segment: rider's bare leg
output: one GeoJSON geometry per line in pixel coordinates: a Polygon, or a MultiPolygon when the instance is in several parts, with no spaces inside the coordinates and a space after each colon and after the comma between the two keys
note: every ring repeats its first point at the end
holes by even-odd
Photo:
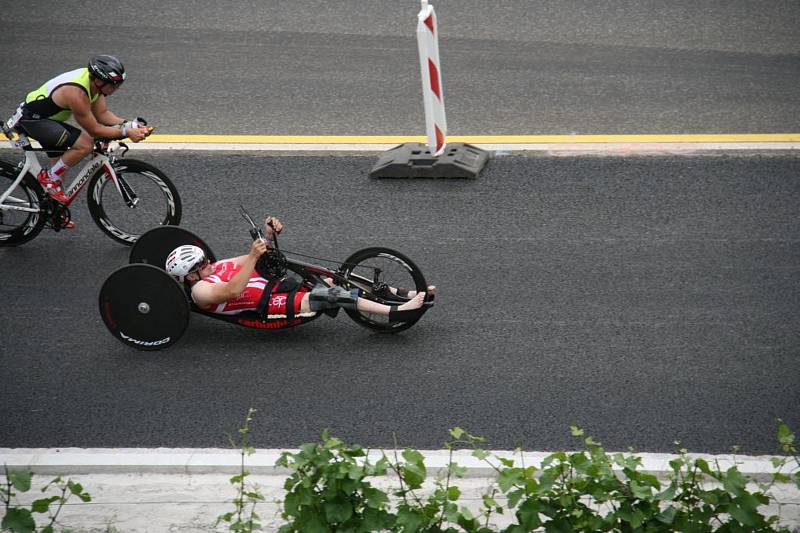
{"type": "MultiPolygon", "coordinates": [[[[417,290],[407,291],[403,291],[397,288],[393,287],[389,287],[391,292],[396,295],[400,292],[404,292],[402,297],[409,298],[414,298],[417,294],[417,290]]],[[[437,289],[434,285],[428,285],[426,293],[432,296],[436,296],[437,289]]],[[[329,277],[322,279],[328,286],[334,286],[333,279],[329,277]]]]}
{"type": "MultiPolygon", "coordinates": [[[[382,304],[366,299],[358,297],[356,307],[358,311],[385,316],[389,315],[391,308],[390,306],[382,304]]],[[[397,307],[398,311],[412,310],[421,308],[424,304],[425,292],[420,292],[407,302],[397,307]]],[[[311,311],[310,304],[310,293],[306,293],[301,300],[300,313],[307,313],[311,311]]]]}
{"type": "Polygon", "coordinates": [[[94,142],[93,138],[87,132],[82,132],[81,134],[75,142],[60,158],[63,163],[69,167],[73,167],[91,153],[94,142]]]}
{"type": "Polygon", "coordinates": [[[74,144],[59,158],[50,158],[51,166],[48,174],[50,180],[62,179],[69,169],[77,164],[84,158],[91,153],[93,145],[93,138],[83,131],[74,144]]]}
{"type": "MultiPolygon", "coordinates": [[[[435,286],[429,285],[426,292],[431,296],[435,296],[437,290],[435,286]]],[[[407,291],[404,295],[404,297],[411,298],[415,297],[418,291],[413,290],[407,291]]],[[[398,294],[399,289],[390,286],[390,291],[394,294],[398,294]]]]}

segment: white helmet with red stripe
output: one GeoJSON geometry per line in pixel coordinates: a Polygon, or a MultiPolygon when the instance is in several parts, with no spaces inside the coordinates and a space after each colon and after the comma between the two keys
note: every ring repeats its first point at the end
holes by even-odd
{"type": "Polygon", "coordinates": [[[201,248],[193,245],[182,245],[173,250],[168,256],[165,265],[165,270],[179,281],[183,282],[186,275],[196,269],[205,259],[205,254],[201,248]]]}

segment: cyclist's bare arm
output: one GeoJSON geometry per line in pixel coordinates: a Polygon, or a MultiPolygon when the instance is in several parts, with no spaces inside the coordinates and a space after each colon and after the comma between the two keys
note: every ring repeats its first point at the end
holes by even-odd
{"type": "Polygon", "coordinates": [[[236,297],[244,291],[246,287],[258,259],[266,250],[266,244],[257,240],[253,242],[249,255],[233,258],[236,260],[243,259],[239,264],[243,266],[233,277],[230,281],[221,283],[211,283],[200,280],[192,288],[192,294],[193,298],[198,305],[202,307],[217,304],[224,303],[236,297]]]}
{"type": "MultiPolygon", "coordinates": [[[[88,134],[94,138],[120,139],[120,129],[100,124],[95,116],[87,95],[82,89],[76,86],[66,85],[55,90],[52,97],[57,106],[71,110],[76,121],[88,134]]],[[[126,136],[135,141],[142,140],[146,135],[147,131],[142,128],[129,128],[126,136]]]]}
{"type": "Polygon", "coordinates": [[[123,118],[117,116],[108,109],[105,96],[100,95],[95,102],[91,104],[92,112],[98,122],[104,125],[112,126],[121,124],[124,120],[123,118]]]}
{"type": "Polygon", "coordinates": [[[90,104],[89,99],[85,92],[77,86],[66,85],[57,89],[52,96],[54,102],[61,107],[71,110],[76,121],[88,134],[94,138],[120,138],[120,133],[119,129],[103,125],[98,122],[93,113],[90,104]]]}

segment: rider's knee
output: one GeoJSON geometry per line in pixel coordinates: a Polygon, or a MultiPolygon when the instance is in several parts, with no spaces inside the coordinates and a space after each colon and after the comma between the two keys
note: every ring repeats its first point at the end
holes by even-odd
{"type": "Polygon", "coordinates": [[[89,135],[87,133],[83,132],[75,142],[70,148],[70,149],[75,151],[87,154],[92,151],[93,143],[93,138],[89,135]]]}
{"type": "Polygon", "coordinates": [[[338,286],[331,287],[321,284],[317,284],[309,294],[309,303],[311,311],[322,311],[330,309],[341,308],[355,310],[357,305],[358,297],[358,289],[348,290],[338,286]]]}

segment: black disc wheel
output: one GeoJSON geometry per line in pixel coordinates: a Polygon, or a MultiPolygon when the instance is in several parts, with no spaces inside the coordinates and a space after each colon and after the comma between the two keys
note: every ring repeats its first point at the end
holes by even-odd
{"type": "MultiPolygon", "coordinates": [[[[358,251],[347,258],[342,266],[342,272],[348,283],[348,288],[361,288],[361,297],[386,305],[401,305],[410,299],[406,296],[400,296],[408,291],[426,291],[427,283],[420,269],[404,254],[387,248],[374,247],[358,251]]],[[[346,309],[347,314],[360,325],[375,331],[390,333],[398,332],[409,328],[419,320],[419,316],[405,321],[390,322],[387,316],[346,309]]]]}
{"type": "Polygon", "coordinates": [[[148,351],[164,349],[172,345],[180,339],[189,323],[190,305],[183,289],[174,279],[161,269],[148,264],[135,264],[122,267],[111,274],[101,288],[99,299],[99,307],[102,318],[106,326],[113,335],[124,344],[136,349],[148,351]]]}
{"type": "Polygon", "coordinates": [[[0,197],[8,192],[0,207],[0,246],[16,246],[32,240],[41,232],[47,220],[42,211],[46,200],[45,194],[36,180],[30,173],[26,173],[22,180],[9,190],[19,175],[20,169],[14,165],[0,160],[0,197]]]}
{"type": "Polygon", "coordinates": [[[118,242],[131,246],[146,231],[158,225],[176,225],[180,223],[182,210],[180,196],[169,178],[156,168],[144,162],[128,159],[120,159],[113,164],[113,169],[119,178],[118,182],[123,194],[118,189],[105,166],[97,171],[89,184],[88,199],[89,211],[96,223],[104,233],[118,242]],[[125,196],[130,196],[130,201],[125,200],[125,196]]]}
{"type": "Polygon", "coordinates": [[[158,226],[144,233],[137,241],[132,248],[129,258],[129,263],[144,263],[153,265],[163,269],[168,255],[177,247],[183,245],[195,245],[204,250],[207,259],[214,263],[216,259],[211,249],[201,238],[189,231],[177,226],[158,226]]]}

